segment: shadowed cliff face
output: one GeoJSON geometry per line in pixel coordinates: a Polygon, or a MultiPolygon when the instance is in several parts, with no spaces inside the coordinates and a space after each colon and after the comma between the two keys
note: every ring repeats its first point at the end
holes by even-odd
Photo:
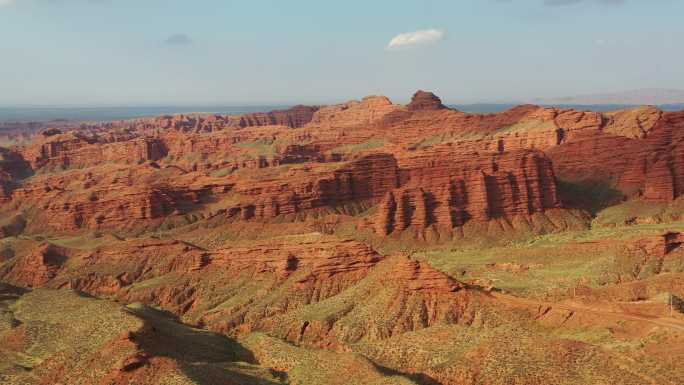
{"type": "Polygon", "coordinates": [[[18,179],[29,177],[32,173],[30,165],[25,161],[21,155],[9,149],[0,147],[0,202],[2,202],[10,199],[12,189],[16,187],[18,179]]]}

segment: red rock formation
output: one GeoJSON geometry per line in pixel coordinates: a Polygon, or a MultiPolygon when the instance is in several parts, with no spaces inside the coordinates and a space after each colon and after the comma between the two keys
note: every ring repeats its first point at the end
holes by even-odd
{"type": "MultiPolygon", "coordinates": [[[[19,150],[37,171],[35,175],[16,172],[19,163],[0,162],[0,214],[21,221],[26,215],[26,236],[17,240],[18,248],[2,252],[1,280],[24,286],[68,288],[129,303],[138,301],[161,307],[181,317],[182,321],[231,335],[260,330],[297,344],[341,349],[381,340],[394,345],[403,333],[436,326],[478,321],[487,314],[473,308],[489,298],[425,264],[402,255],[381,256],[364,244],[314,232],[339,234],[357,229],[362,237],[379,240],[366,231],[372,227],[378,235],[397,237],[386,241],[389,247],[411,236],[429,241],[427,234],[464,234],[482,229],[505,233],[521,222],[528,224],[531,232],[540,232],[557,225],[553,214],[563,212],[556,188],[556,175],[568,180],[595,180],[648,200],[669,201],[684,193],[684,113],[663,113],[651,107],[603,114],[523,105],[500,114],[468,114],[445,108],[435,95],[419,91],[408,106],[395,105],[381,96],[336,106],[233,117],[173,116],[116,124],[88,133],[66,134],[48,129],[35,143],[19,150]],[[26,253],[31,236],[59,236],[77,231],[88,243],[67,251],[45,244],[26,253]],[[122,236],[138,235],[141,239],[100,238],[101,230],[111,230],[122,236]],[[196,239],[199,246],[171,239],[196,239]],[[152,233],[163,239],[142,239],[152,233]],[[551,223],[537,226],[534,218],[551,223]]],[[[625,248],[627,273],[634,275],[650,256],[661,262],[680,256],[681,234],[670,233],[629,242],[625,248]]],[[[139,369],[163,364],[145,355],[128,337],[112,342],[106,349],[128,349],[107,382],[140,382],[139,369]]],[[[513,274],[529,268],[518,264],[492,264],[513,274]]],[[[436,333],[459,329],[435,327],[436,333]]],[[[653,271],[659,272],[663,264],[653,263],[653,271]]],[[[579,250],[589,250],[597,245],[584,245],[579,250]]],[[[0,237],[12,235],[1,228],[0,237]]]]}
{"type": "MultiPolygon", "coordinates": [[[[413,261],[406,257],[400,255],[389,257],[370,273],[363,284],[352,288],[350,292],[341,294],[340,302],[350,301],[344,309],[340,309],[323,322],[314,318],[310,320],[304,316],[304,328],[300,325],[292,326],[286,338],[302,343],[315,346],[334,347],[361,341],[377,341],[433,326],[472,322],[473,316],[471,299],[474,294],[458,282],[435,270],[425,263],[413,261]],[[366,315],[373,314],[372,318],[366,315]]],[[[280,330],[288,326],[281,324],[280,330]]]]}
{"type": "Polygon", "coordinates": [[[13,151],[0,147],[0,203],[9,201],[11,197],[11,190],[15,187],[17,180],[26,177],[30,175],[30,166],[24,161],[20,155],[13,151]]]}
{"type": "Polygon", "coordinates": [[[100,131],[118,127],[125,127],[134,131],[150,133],[154,132],[172,130],[186,133],[195,132],[195,133],[220,131],[232,128],[240,128],[266,126],[282,126],[292,128],[302,127],[311,121],[318,107],[298,105],[289,109],[239,115],[212,115],[188,114],[167,115],[153,118],[145,118],[114,122],[101,125],[89,126],[90,130],[100,131]]]}
{"type": "Polygon", "coordinates": [[[376,227],[381,235],[412,227],[422,229],[433,224],[446,226],[450,228],[461,225],[470,219],[483,221],[530,214],[561,206],[556,191],[554,172],[550,162],[542,153],[526,151],[507,153],[500,155],[475,155],[465,156],[454,152],[448,146],[401,160],[401,187],[387,194],[377,213],[376,227]]]}
{"type": "Polygon", "coordinates": [[[49,283],[51,287],[69,288],[102,297],[112,297],[123,296],[131,284],[172,273],[187,274],[194,273],[206,267],[209,262],[208,253],[204,250],[180,241],[165,241],[150,239],[123,241],[118,241],[109,247],[102,247],[81,256],[80,271],[76,274],[62,274],[49,283]],[[100,273],[97,268],[102,265],[117,266],[113,271],[120,271],[112,275],[100,273]]]}
{"type": "Polygon", "coordinates": [[[54,168],[91,167],[86,171],[73,174],[38,175],[28,179],[12,192],[6,174],[1,177],[0,197],[14,209],[40,209],[37,223],[54,229],[155,227],[171,216],[190,214],[199,219],[221,217],[239,220],[302,219],[360,204],[366,207],[383,201],[373,224],[378,234],[387,234],[408,228],[459,227],[471,220],[484,221],[530,215],[561,206],[555,189],[555,176],[567,180],[587,179],[609,184],[628,194],[640,195],[650,200],[669,201],[684,192],[683,156],[678,129],[684,125],[681,113],[663,113],[651,107],[603,114],[523,105],[500,114],[468,114],[446,108],[432,93],[418,92],[408,106],[395,105],[382,96],[318,109],[300,107],[284,112],[238,117],[175,116],[135,121],[125,128],[114,123],[108,129],[89,134],[64,134],[57,130],[46,131],[37,142],[20,150],[22,155],[42,174],[54,168]],[[110,178],[105,175],[114,171],[101,163],[114,163],[142,173],[141,177],[110,178]],[[545,150],[549,158],[530,148],[545,150]],[[133,165],[153,161],[148,165],[133,165]]]}
{"type": "MultiPolygon", "coordinates": [[[[462,154],[450,146],[440,146],[433,149],[411,152],[401,157],[399,165],[393,155],[378,153],[364,156],[345,164],[307,166],[270,178],[243,178],[236,174],[224,179],[204,178],[198,173],[182,169],[161,172],[147,165],[117,169],[124,177],[113,177],[96,170],[74,172],[62,175],[36,177],[14,192],[13,199],[26,205],[40,205],[42,211],[37,222],[59,230],[71,230],[84,227],[97,229],[153,226],[172,213],[181,214],[207,200],[221,200],[225,197],[241,197],[234,204],[223,209],[223,215],[243,220],[270,219],[279,216],[289,216],[309,210],[331,208],[367,201],[377,203],[389,192],[394,190],[395,208],[386,205],[379,212],[378,221],[382,234],[409,227],[424,228],[434,224],[450,228],[461,225],[471,219],[484,220],[530,214],[559,206],[553,172],[547,159],[539,154],[522,151],[499,154],[462,154]],[[145,180],[154,177],[154,183],[145,180]],[[130,174],[133,170],[141,176],[130,174]]],[[[321,155],[318,148],[292,145],[285,150],[284,162],[301,163],[321,155]]],[[[174,154],[179,143],[169,147],[174,154]]],[[[260,164],[258,168],[274,165],[260,164]]],[[[220,211],[209,216],[221,215],[220,211]]]]}
{"type": "Polygon", "coordinates": [[[400,262],[395,266],[393,271],[390,276],[392,280],[402,282],[406,290],[411,291],[423,292],[444,293],[454,292],[465,288],[464,285],[452,279],[443,273],[436,270],[426,263],[411,260],[407,258],[401,258],[400,262]]]}
{"type": "Polygon", "coordinates": [[[112,143],[102,142],[96,137],[91,138],[75,133],[69,134],[58,134],[43,136],[43,140],[38,140],[28,147],[22,150],[22,155],[31,165],[35,169],[46,168],[81,168],[100,165],[109,162],[132,164],[158,160],[167,154],[163,144],[158,139],[150,138],[136,138],[112,143]]]}
{"type": "Polygon", "coordinates": [[[60,248],[50,244],[45,243],[38,246],[28,254],[24,256],[14,260],[0,271],[3,280],[9,283],[25,287],[39,287],[44,285],[57,276],[66,258],[66,251],[60,248]]]}
{"type": "Polygon", "coordinates": [[[94,172],[83,170],[76,170],[65,173],[38,175],[12,191],[12,202],[26,210],[30,210],[33,214],[28,220],[28,228],[37,231],[49,229],[67,231],[83,228],[98,229],[122,229],[159,224],[168,215],[198,201],[201,192],[189,190],[187,186],[181,190],[177,190],[165,180],[159,180],[160,176],[170,177],[180,175],[176,170],[161,171],[147,165],[134,166],[103,167],[94,172]]]}
{"type": "MultiPolygon", "coordinates": [[[[0,279],[23,285],[69,288],[102,297],[115,298],[124,302],[142,302],[161,307],[181,316],[187,321],[230,334],[262,330],[280,334],[294,341],[316,344],[337,341],[357,341],[362,338],[374,340],[387,338],[393,335],[434,325],[468,321],[473,316],[468,311],[470,293],[462,284],[435,270],[425,263],[413,261],[404,256],[382,257],[364,244],[354,241],[341,241],[331,237],[305,235],[292,238],[253,243],[248,246],[206,250],[178,241],[147,240],[113,241],[93,250],[69,255],[69,263],[44,257],[34,264],[34,257],[21,257],[10,269],[0,271],[0,279]],[[315,320],[305,321],[312,326],[301,328],[300,320],[309,308],[333,297],[339,298],[325,306],[340,307],[327,324],[317,324],[315,320]],[[378,320],[361,325],[347,321],[364,314],[378,312],[378,320]],[[347,304],[346,298],[356,299],[347,304]]],[[[45,249],[42,255],[51,256],[45,249]]]]}
{"type": "Polygon", "coordinates": [[[678,232],[666,232],[666,233],[654,236],[638,238],[624,244],[625,252],[631,254],[635,255],[639,253],[645,254],[646,257],[651,258],[663,258],[674,251],[680,249],[680,248],[684,242],[684,235],[678,232]]]}
{"type": "MultiPolygon", "coordinates": [[[[390,191],[384,197],[378,208],[379,214],[375,224],[376,226],[376,232],[382,235],[386,235],[392,232],[395,227],[395,218],[397,207],[397,203],[394,194],[390,191]]],[[[406,226],[399,225],[402,230],[406,226]]]]}
{"type": "Polygon", "coordinates": [[[269,126],[267,125],[286,126],[292,128],[298,128],[302,127],[311,121],[318,107],[314,107],[299,105],[286,110],[278,110],[265,113],[260,113],[246,114],[240,117],[239,124],[240,127],[269,126]]]}
{"type": "Polygon", "coordinates": [[[228,213],[244,220],[268,218],[279,215],[286,215],[317,208],[332,207],[365,200],[376,202],[385,199],[379,211],[376,225],[380,233],[391,233],[396,225],[400,230],[410,226],[421,228],[436,224],[452,227],[461,225],[471,219],[484,220],[530,214],[559,206],[553,170],[549,161],[541,153],[521,152],[499,155],[465,156],[453,153],[446,147],[435,153],[421,153],[402,160],[405,167],[399,167],[392,156],[380,154],[364,157],[332,173],[332,177],[323,175],[316,181],[311,179],[311,174],[303,174],[308,178],[300,183],[295,175],[291,176],[287,184],[275,183],[271,180],[252,182],[247,185],[237,181],[231,192],[247,198],[228,213]],[[386,195],[395,189],[399,189],[390,196],[386,195]]]}
{"type": "Polygon", "coordinates": [[[246,198],[232,210],[227,211],[229,216],[238,216],[244,219],[268,219],[278,215],[291,215],[302,211],[326,207],[333,207],[366,200],[378,200],[388,191],[396,187],[398,182],[398,171],[396,161],[393,156],[385,154],[377,154],[361,158],[333,171],[325,170],[319,173],[307,172],[287,175],[286,183],[283,179],[251,181],[237,181],[230,192],[246,198]]]}
{"type": "Polygon", "coordinates": [[[12,177],[7,173],[3,171],[0,171],[0,203],[8,201],[11,197],[11,187],[12,177]]]}
{"type": "Polygon", "coordinates": [[[302,236],[294,239],[275,240],[252,244],[248,247],[226,248],[208,251],[182,242],[152,240],[115,241],[97,249],[70,256],[69,268],[62,269],[63,260],[53,260],[47,249],[27,257],[22,257],[7,270],[0,271],[0,279],[24,286],[46,286],[56,288],[69,288],[98,296],[113,297],[129,302],[140,301],[157,305],[218,330],[228,331],[237,328],[246,330],[264,328],[274,323],[273,317],[338,294],[364,279],[383,258],[363,243],[316,236],[302,236]],[[216,301],[228,301],[231,297],[237,305],[243,301],[252,302],[254,306],[246,308],[242,306],[226,307],[212,310],[206,307],[216,301]],[[245,291],[223,290],[230,287],[243,287],[245,291]],[[250,288],[257,282],[261,289],[252,292],[250,288]]]}
{"type": "MultiPolygon", "coordinates": [[[[363,278],[382,258],[369,247],[357,242],[348,240],[340,241],[324,241],[306,241],[295,244],[282,243],[270,245],[266,244],[259,247],[220,249],[208,256],[207,268],[214,268],[227,269],[235,274],[239,274],[244,271],[253,276],[270,273],[279,279],[286,279],[296,272],[307,271],[297,276],[297,287],[303,289],[312,285],[329,284],[329,279],[340,280],[350,280],[342,285],[326,287],[329,289],[338,290],[363,278]]],[[[325,293],[317,292],[318,300],[337,294],[333,292],[325,293]]]]}
{"type": "MultiPolygon", "coordinates": [[[[336,131],[346,128],[357,127],[367,127],[369,125],[377,123],[393,112],[405,110],[402,106],[392,104],[388,98],[381,96],[369,96],[360,101],[353,101],[338,105],[323,107],[315,113],[311,122],[310,126],[317,127],[322,127],[335,130],[336,136],[345,135],[344,131],[340,132],[336,131]]],[[[349,142],[345,137],[341,142],[349,142]]]]}
{"type": "Polygon", "coordinates": [[[430,92],[419,90],[413,96],[411,101],[407,107],[409,111],[438,110],[446,108],[442,103],[440,98],[430,92]]]}
{"type": "MultiPolygon", "coordinates": [[[[564,180],[592,180],[614,186],[627,195],[642,195],[651,200],[670,200],[681,194],[673,187],[681,184],[675,174],[671,179],[669,174],[682,168],[677,166],[679,149],[677,127],[682,126],[680,113],[664,113],[652,107],[645,107],[606,113],[584,112],[567,109],[521,106],[499,114],[468,114],[453,110],[439,108],[440,104],[436,98],[426,93],[417,93],[417,99],[410,108],[394,106],[378,120],[366,121],[349,116],[335,115],[335,122],[322,123],[315,120],[309,125],[310,129],[317,129],[315,136],[323,148],[332,145],[333,141],[360,144],[379,138],[410,149],[430,146],[436,143],[453,143],[462,152],[504,152],[535,148],[547,152],[557,167],[556,174],[564,180]],[[333,127],[347,127],[341,136],[333,127]]],[[[354,109],[357,116],[372,110],[370,106],[355,104],[354,109]]]]}
{"type": "Polygon", "coordinates": [[[640,195],[650,201],[670,201],[684,193],[684,137],[682,133],[684,126],[684,112],[663,113],[650,128],[638,128],[645,131],[643,138],[634,138],[599,132],[589,132],[557,147],[549,149],[548,153],[554,163],[558,175],[564,179],[575,180],[593,180],[602,181],[617,188],[627,195],[640,195]]]}

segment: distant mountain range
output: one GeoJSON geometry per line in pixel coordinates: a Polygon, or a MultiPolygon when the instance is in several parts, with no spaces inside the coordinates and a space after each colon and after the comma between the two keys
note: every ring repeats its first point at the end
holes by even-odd
{"type": "Polygon", "coordinates": [[[618,105],[657,105],[680,104],[684,103],[684,90],[674,89],[639,89],[610,93],[603,93],[580,95],[571,97],[553,98],[541,98],[531,101],[536,104],[544,104],[595,105],[605,104],[618,105]]]}

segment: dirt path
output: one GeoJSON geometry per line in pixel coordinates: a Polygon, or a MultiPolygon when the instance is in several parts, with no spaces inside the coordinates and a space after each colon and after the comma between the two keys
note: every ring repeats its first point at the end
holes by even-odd
{"type": "Polygon", "coordinates": [[[673,318],[641,316],[624,312],[605,310],[585,305],[557,303],[537,301],[494,292],[491,292],[491,296],[502,302],[515,306],[515,305],[529,307],[547,306],[553,309],[559,309],[579,313],[587,313],[602,316],[608,316],[627,320],[643,322],[652,324],[680,332],[684,332],[684,320],[677,319],[673,318]]]}

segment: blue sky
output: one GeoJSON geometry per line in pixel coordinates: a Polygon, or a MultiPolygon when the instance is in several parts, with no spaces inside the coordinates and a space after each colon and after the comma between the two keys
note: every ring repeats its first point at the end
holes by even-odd
{"type": "Polygon", "coordinates": [[[494,102],[643,88],[684,88],[684,22],[684,0],[405,0],[289,1],[241,0],[0,0],[0,105],[61,105],[250,104],[329,103],[381,93],[403,103],[417,89],[432,89],[447,102],[494,102]]]}

